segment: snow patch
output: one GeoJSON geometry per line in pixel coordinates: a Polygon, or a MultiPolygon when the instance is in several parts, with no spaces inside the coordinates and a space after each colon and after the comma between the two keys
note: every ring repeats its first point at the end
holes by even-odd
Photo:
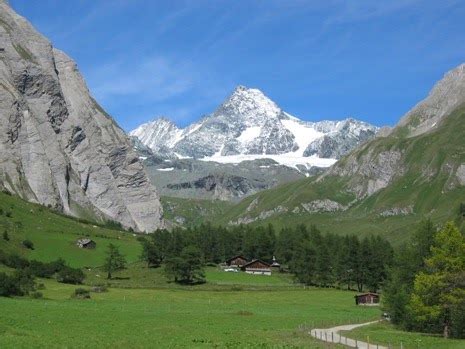
{"type": "Polygon", "coordinates": [[[165,168],[157,169],[157,171],[166,172],[173,171],[174,169],[174,167],[169,167],[171,168],[165,168]]]}
{"type": "Polygon", "coordinates": [[[241,144],[247,143],[252,141],[256,138],[260,136],[261,131],[261,127],[259,126],[252,126],[254,127],[249,127],[243,131],[239,137],[237,139],[241,144]]]}

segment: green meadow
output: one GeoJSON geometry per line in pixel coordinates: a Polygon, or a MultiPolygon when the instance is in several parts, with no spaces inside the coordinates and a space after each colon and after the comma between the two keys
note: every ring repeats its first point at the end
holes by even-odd
{"type": "Polygon", "coordinates": [[[125,289],[111,288],[105,293],[93,293],[90,300],[69,299],[75,287],[45,280],[44,300],[0,298],[0,348],[84,348],[279,348],[324,348],[323,344],[312,339],[307,332],[313,326],[327,326],[358,321],[368,321],[379,317],[378,309],[357,307],[353,304],[353,293],[344,291],[300,288],[270,290],[236,291],[232,288],[223,290],[167,289],[125,289]]]}
{"type": "Polygon", "coordinates": [[[352,330],[344,333],[348,337],[364,341],[370,341],[371,343],[382,344],[386,346],[390,346],[394,349],[401,348],[401,344],[404,349],[461,349],[465,348],[465,340],[461,340],[445,339],[440,336],[420,333],[409,332],[405,332],[397,329],[389,323],[383,322],[352,330]]]}
{"type": "MultiPolygon", "coordinates": [[[[354,306],[353,292],[339,290],[301,287],[290,274],[275,273],[271,276],[250,275],[243,273],[225,272],[211,265],[205,269],[207,283],[195,286],[183,286],[168,282],[161,268],[149,268],[139,260],[141,246],[133,234],[62,216],[46,208],[23,201],[0,192],[0,232],[9,231],[10,241],[0,240],[0,249],[10,253],[19,253],[27,258],[48,261],[63,257],[71,266],[83,268],[86,274],[85,284],[81,286],[60,284],[53,280],[36,280],[45,285],[42,299],[0,297],[0,348],[218,348],[325,348],[329,346],[308,336],[310,328],[365,322],[380,318],[380,309],[354,306]],[[106,246],[111,242],[118,245],[128,261],[127,269],[115,273],[113,279],[108,280],[100,267],[104,262],[106,246]],[[71,295],[77,287],[89,288],[102,284],[107,285],[110,291],[103,293],[92,293],[89,300],[72,299],[71,295]],[[91,237],[97,244],[96,250],[77,249],[75,241],[80,237],[91,237]],[[24,239],[32,240],[35,250],[30,250],[21,245],[24,239]]],[[[403,342],[404,348],[451,349],[465,348],[465,341],[446,341],[440,338],[399,331],[388,325],[380,324],[352,331],[351,336],[364,340],[367,336],[377,343],[392,344],[403,342]]],[[[0,273],[13,271],[0,264],[0,273]]]]}

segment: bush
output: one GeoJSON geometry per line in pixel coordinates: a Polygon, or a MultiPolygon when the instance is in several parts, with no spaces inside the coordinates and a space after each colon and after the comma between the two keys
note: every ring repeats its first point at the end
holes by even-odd
{"type": "Polygon", "coordinates": [[[11,240],[10,239],[9,235],[7,231],[8,230],[4,230],[3,235],[2,235],[4,240],[7,241],[11,240]]]}
{"type": "Polygon", "coordinates": [[[100,285],[96,285],[92,287],[91,288],[91,292],[100,293],[108,292],[107,286],[102,284],[100,285]]]}
{"type": "Polygon", "coordinates": [[[82,288],[76,288],[74,292],[71,297],[77,299],[89,299],[91,298],[89,290],[82,288]]]}
{"type": "Polygon", "coordinates": [[[43,290],[45,289],[45,285],[43,283],[39,283],[38,285],[37,283],[36,289],[39,290],[43,290]]]}
{"type": "Polygon", "coordinates": [[[25,247],[31,250],[34,250],[34,245],[32,241],[26,239],[26,241],[25,239],[22,243],[22,245],[25,247]]]}
{"type": "Polygon", "coordinates": [[[62,283],[73,284],[82,284],[83,280],[84,280],[85,276],[84,272],[80,269],[70,268],[72,267],[65,266],[63,269],[58,272],[57,277],[57,281],[62,283]]]}
{"type": "Polygon", "coordinates": [[[45,263],[38,261],[34,261],[36,260],[31,261],[29,267],[34,275],[38,277],[49,278],[51,278],[54,274],[59,272],[65,268],[66,266],[64,260],[60,259],[57,260],[52,262],[46,263],[45,263]]]}
{"type": "Polygon", "coordinates": [[[11,296],[20,296],[27,295],[29,292],[34,290],[34,279],[31,273],[27,269],[16,271],[14,275],[8,275],[4,273],[0,273],[0,296],[10,297],[11,296]]]}
{"type": "Polygon", "coordinates": [[[1,272],[0,275],[0,296],[6,297],[22,295],[21,290],[15,279],[13,277],[1,272]]]}
{"type": "Polygon", "coordinates": [[[29,267],[29,261],[26,259],[18,255],[12,254],[13,255],[0,254],[0,262],[7,266],[11,268],[18,269],[23,269],[29,267]]]}
{"type": "Polygon", "coordinates": [[[33,292],[30,295],[31,298],[35,299],[39,299],[43,298],[43,294],[41,292],[37,291],[33,292]]]}

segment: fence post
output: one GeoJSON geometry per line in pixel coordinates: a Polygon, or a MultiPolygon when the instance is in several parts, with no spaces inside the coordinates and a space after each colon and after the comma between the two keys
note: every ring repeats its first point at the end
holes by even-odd
{"type": "Polygon", "coordinates": [[[331,332],[331,341],[333,344],[334,340],[334,334],[335,333],[331,332]]]}

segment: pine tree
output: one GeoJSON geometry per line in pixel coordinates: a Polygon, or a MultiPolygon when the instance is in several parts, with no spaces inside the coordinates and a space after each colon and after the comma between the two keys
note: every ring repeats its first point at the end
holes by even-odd
{"type": "Polygon", "coordinates": [[[107,279],[111,279],[112,275],[113,272],[124,269],[125,267],[126,262],[125,258],[120,252],[118,247],[111,243],[110,243],[107,250],[107,254],[103,268],[107,273],[107,279]]]}
{"type": "Polygon", "coordinates": [[[419,273],[415,277],[413,293],[410,300],[409,308],[414,317],[417,322],[421,323],[423,328],[433,328],[436,326],[442,326],[442,331],[445,338],[450,337],[452,322],[452,314],[457,311],[457,308],[463,308],[465,301],[465,239],[454,224],[450,222],[439,232],[435,235],[430,257],[425,260],[426,270],[419,273]]]}

